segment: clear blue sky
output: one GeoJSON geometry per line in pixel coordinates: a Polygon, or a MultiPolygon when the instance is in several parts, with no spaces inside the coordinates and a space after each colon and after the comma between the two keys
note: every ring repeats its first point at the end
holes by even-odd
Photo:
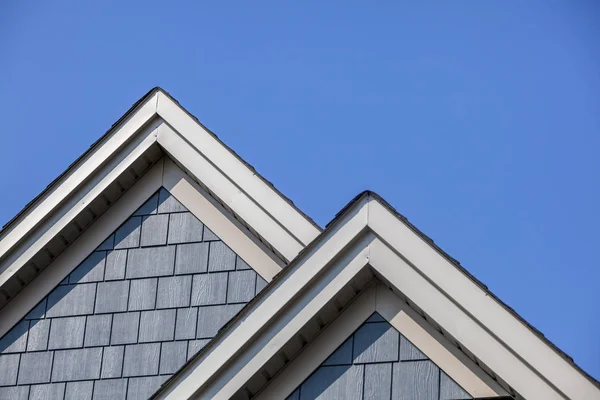
{"type": "Polygon", "coordinates": [[[6,0],[0,6],[0,116],[3,120],[0,165],[0,222],[5,223],[78,156],[152,86],[162,86],[322,226],[358,192],[368,188],[379,193],[505,301],[596,378],[600,378],[600,263],[597,250],[600,246],[600,3],[592,1],[400,2],[241,2],[218,6],[176,2],[54,2],[6,0]]]}

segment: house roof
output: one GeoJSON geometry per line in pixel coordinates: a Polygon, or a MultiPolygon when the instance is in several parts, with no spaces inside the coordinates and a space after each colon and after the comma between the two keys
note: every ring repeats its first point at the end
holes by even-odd
{"type": "MultiPolygon", "coordinates": [[[[264,291],[254,299],[235,317],[221,329],[219,333],[210,343],[215,343],[235,327],[240,315],[247,313],[255,307],[263,297],[267,296],[279,282],[291,273],[300,262],[306,259],[311,251],[321,244],[330,236],[335,227],[351,213],[358,205],[367,201],[374,201],[382,206],[445,259],[461,272],[465,277],[476,285],[513,317],[517,320],[554,352],[570,365],[596,387],[600,389],[600,383],[588,374],[575,363],[572,358],[562,351],[550,341],[538,330],[527,322],[510,307],[497,298],[486,286],[472,275],[455,259],[442,250],[433,240],[418,229],[388,203],[374,192],[366,191],[359,194],[337,213],[335,217],[329,222],[324,230],[317,225],[314,221],[295,206],[293,202],[276,189],[273,184],[260,175],[251,165],[247,163],[228,147],[212,132],[205,127],[165,91],[156,86],[134,104],[120,119],[116,121],[106,133],[90,146],[88,150],[78,158],[60,175],[54,180],[37,196],[30,202],[13,218],[4,225],[0,231],[0,243],[7,234],[18,226],[28,214],[47,198],[71,173],[87,161],[90,155],[106,144],[113,134],[119,129],[145,104],[157,94],[162,94],[179,107],[242,164],[271,189],[274,193],[285,201],[291,208],[314,228],[318,233],[312,241],[304,243],[288,266],[275,276],[264,291]]],[[[181,377],[181,373],[195,363],[201,360],[210,346],[191,359],[181,370],[165,383],[164,388],[181,377]]],[[[4,273],[6,269],[0,269],[0,273],[4,273]]],[[[37,225],[32,230],[38,229],[37,225]]],[[[142,129],[141,125],[138,130],[142,129]]]]}

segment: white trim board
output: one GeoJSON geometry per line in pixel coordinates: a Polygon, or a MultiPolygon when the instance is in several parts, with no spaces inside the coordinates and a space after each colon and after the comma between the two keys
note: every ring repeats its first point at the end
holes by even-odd
{"type": "Polygon", "coordinates": [[[0,311],[0,338],[20,320],[108,237],[157,191],[163,186],[185,207],[256,271],[263,279],[270,281],[283,267],[282,261],[264,247],[248,229],[243,226],[228,212],[221,207],[168,158],[165,157],[153,167],[101,216],[69,247],[0,311]]]}
{"type": "Polygon", "coordinates": [[[292,260],[309,243],[320,234],[320,229],[191,116],[170,97],[160,89],[155,89],[146,96],[112,129],[62,176],[0,233],[0,288],[22,270],[33,257],[43,251],[53,238],[90,204],[102,195],[102,191],[112,183],[118,175],[129,168],[152,144],[157,144],[193,175],[194,179],[199,182],[241,221],[287,261],[292,260]]]}
{"type": "Polygon", "coordinates": [[[237,392],[303,326],[356,275],[364,268],[370,267],[396,291],[405,296],[419,309],[490,370],[503,382],[527,399],[600,399],[600,390],[585,376],[488,294],[467,275],[452,264],[411,229],[374,196],[368,194],[359,199],[305,252],[284,270],[280,277],[236,317],[228,327],[159,392],[157,398],[175,399],[200,397],[227,398],[237,392]]]}

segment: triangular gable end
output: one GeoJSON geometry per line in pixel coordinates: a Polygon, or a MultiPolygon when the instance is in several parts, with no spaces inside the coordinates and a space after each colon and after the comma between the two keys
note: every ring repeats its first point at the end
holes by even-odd
{"type": "Polygon", "coordinates": [[[38,398],[42,394],[68,391],[78,398],[123,398],[147,398],[169,377],[209,341],[228,320],[232,317],[266,285],[266,281],[216,235],[165,189],[161,189],[153,195],[0,340],[0,398],[13,398],[22,391],[29,391],[31,398],[38,398]]]}
{"type": "MultiPolygon", "coordinates": [[[[14,299],[48,266],[66,258],[64,254],[82,235],[100,224],[99,220],[123,197],[134,198],[129,189],[143,181],[158,180],[172,192],[189,191],[187,186],[194,186],[214,206],[224,210],[230,219],[257,238],[252,246],[271,257],[279,270],[319,234],[320,228],[300,211],[286,198],[160,88],[155,88],[136,103],[112,128],[0,231],[0,337],[22,317],[22,310],[7,313],[3,308],[14,299]],[[181,170],[186,173],[167,183],[169,170],[181,170]],[[165,155],[169,157],[164,169],[161,160],[165,160],[165,155]]],[[[117,219],[124,218],[123,211],[117,219]]]]}
{"type": "Polygon", "coordinates": [[[399,398],[417,398],[427,400],[467,400],[473,398],[450,378],[423,353],[376,312],[375,312],[302,383],[287,399],[296,400],[321,398],[325,399],[388,400],[399,398]]]}
{"type": "MultiPolygon", "coordinates": [[[[365,319],[376,310],[405,334],[407,325],[416,334],[409,339],[474,398],[511,396],[532,399],[600,399],[598,383],[588,376],[481,285],[396,213],[390,206],[373,193],[365,192],[349,204],[316,240],[295,260],[206,347],[156,394],[155,398],[261,398],[280,381],[289,382],[294,376],[276,380],[286,374],[286,364],[309,353],[311,339],[322,335],[328,326],[355,326],[361,311],[365,319]],[[374,277],[382,282],[376,291],[362,295],[364,286],[374,277]],[[353,306],[355,296],[365,297],[364,306],[353,306]],[[344,307],[355,307],[342,324],[344,307]]],[[[306,360],[331,353],[343,340],[333,347],[327,342],[306,360]]],[[[286,396],[294,390],[294,386],[286,388],[286,396]]]]}

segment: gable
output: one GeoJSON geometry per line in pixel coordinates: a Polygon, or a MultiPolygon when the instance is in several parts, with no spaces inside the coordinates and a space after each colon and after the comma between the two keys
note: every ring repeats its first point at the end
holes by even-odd
{"type": "Polygon", "coordinates": [[[0,340],[0,398],[10,397],[23,390],[32,393],[72,391],[77,398],[85,398],[93,392],[95,398],[148,398],[158,387],[211,339],[217,331],[266,285],[266,281],[216,235],[165,189],[161,189],[154,194],[118,228],[0,340]]]}
{"type": "Polygon", "coordinates": [[[374,313],[290,395],[287,400],[339,399],[358,400],[389,400],[399,398],[431,400],[465,400],[473,398],[468,394],[422,352],[378,314],[374,313]]]}

